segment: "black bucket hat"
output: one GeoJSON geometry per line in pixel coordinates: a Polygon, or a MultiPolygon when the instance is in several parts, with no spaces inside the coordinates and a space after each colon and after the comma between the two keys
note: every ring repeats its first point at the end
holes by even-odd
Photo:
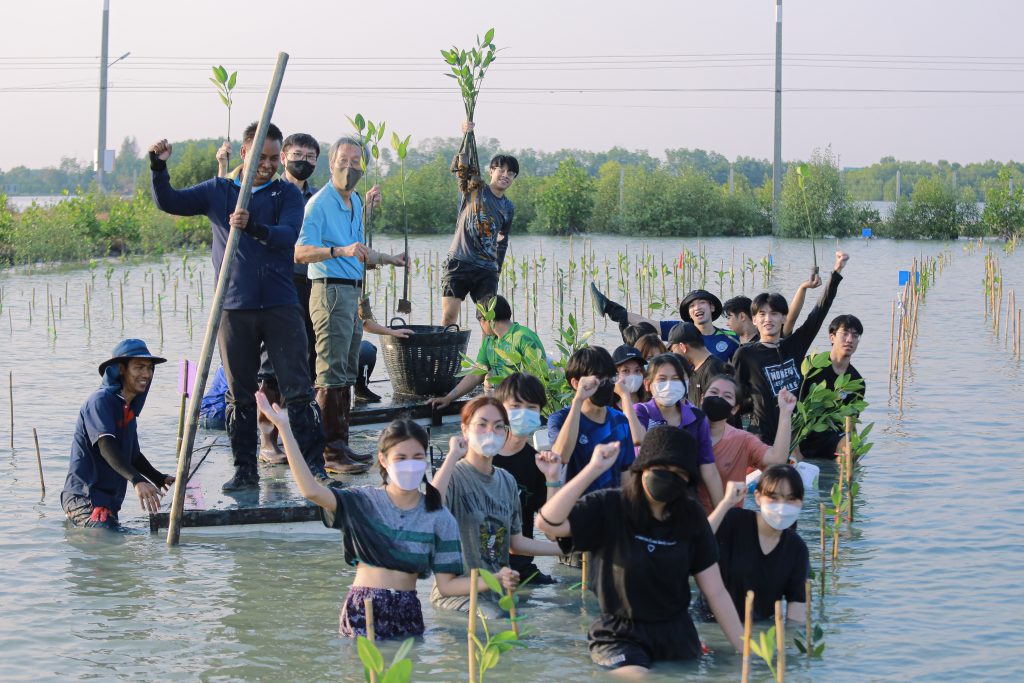
{"type": "Polygon", "coordinates": [[[700,300],[708,301],[712,308],[711,321],[716,320],[721,316],[723,309],[720,299],[707,290],[701,289],[697,289],[689,292],[679,305],[679,315],[682,320],[688,322],[692,322],[688,309],[690,305],[693,301],[700,300]]]}
{"type": "Polygon", "coordinates": [[[629,469],[634,472],[641,472],[655,465],[674,465],[687,473],[690,487],[695,487],[702,481],[699,468],[698,456],[699,446],[695,438],[682,429],[668,425],[659,425],[648,430],[636,459],[629,469]]]}
{"type": "Polygon", "coordinates": [[[110,358],[99,365],[99,374],[103,375],[108,366],[113,364],[135,358],[139,358],[152,361],[157,364],[166,362],[166,358],[155,356],[150,353],[145,343],[139,339],[129,338],[121,341],[113,349],[111,358],[110,358]]]}

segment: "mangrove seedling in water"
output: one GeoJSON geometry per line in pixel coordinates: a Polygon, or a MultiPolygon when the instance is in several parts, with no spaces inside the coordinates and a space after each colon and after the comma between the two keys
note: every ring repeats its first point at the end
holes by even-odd
{"type": "MultiPolygon", "coordinates": [[[[236,85],[237,75],[237,71],[233,72],[229,75],[224,66],[221,65],[212,67],[213,77],[209,79],[214,86],[220,99],[227,110],[227,134],[226,139],[230,144],[231,136],[231,111],[233,103],[233,96],[232,92],[236,85]]],[[[227,158],[230,159],[230,145],[227,158]]]]}
{"type": "Polygon", "coordinates": [[[357,652],[364,668],[364,682],[369,683],[372,679],[380,683],[410,683],[412,676],[412,661],[406,657],[413,646],[414,638],[409,638],[403,642],[395,654],[389,667],[385,670],[383,657],[376,644],[364,636],[357,636],[357,652]]]}
{"type": "MultiPolygon", "coordinates": [[[[393,131],[391,140],[391,144],[400,161],[401,187],[404,227],[404,253],[409,259],[408,238],[408,217],[405,181],[406,177],[404,163],[406,158],[411,134],[403,140],[393,131]]],[[[412,304],[408,298],[409,282],[408,260],[403,277],[403,294],[397,305],[397,312],[405,314],[412,313],[412,304]]]]}
{"type": "Polygon", "coordinates": [[[774,665],[775,652],[776,648],[776,630],[775,626],[771,626],[767,631],[760,633],[757,642],[752,637],[750,640],[750,649],[766,663],[771,673],[774,680],[778,681],[778,675],[774,665]]]}
{"type": "Polygon", "coordinates": [[[805,210],[812,247],[813,263],[814,263],[812,275],[817,275],[819,271],[816,256],[815,233],[813,224],[810,217],[805,183],[805,179],[809,179],[811,176],[810,166],[806,163],[802,163],[796,167],[797,179],[805,210]]]}
{"type": "MultiPolygon", "coordinates": [[[[793,435],[790,453],[794,451],[804,439],[814,432],[841,431],[845,428],[845,417],[858,415],[869,405],[862,397],[864,393],[864,380],[854,380],[847,373],[838,377],[833,389],[829,389],[825,382],[814,384],[803,399],[798,401],[793,417],[793,435]],[[858,397],[846,403],[846,398],[852,393],[858,397]]],[[[801,393],[806,384],[832,363],[828,351],[806,357],[802,363],[801,372],[804,378],[801,387],[801,393]]]]}
{"type": "MultiPolygon", "coordinates": [[[[451,71],[445,75],[456,80],[460,87],[467,121],[473,122],[476,105],[483,79],[488,68],[495,58],[496,48],[492,41],[494,36],[494,27],[486,32],[482,41],[477,35],[476,47],[466,50],[454,46],[449,50],[441,50],[441,54],[451,71]]],[[[459,172],[465,177],[473,179],[478,186],[480,179],[480,169],[474,132],[471,130],[466,132],[459,150],[452,162],[450,169],[453,173],[459,172]]],[[[478,188],[469,185],[471,191],[478,188]]]]}
{"type": "MultiPolygon", "coordinates": [[[[501,655],[515,648],[525,646],[515,632],[511,630],[491,634],[487,621],[481,611],[478,615],[482,624],[485,640],[481,641],[475,634],[471,634],[475,650],[474,654],[477,664],[478,679],[475,683],[483,683],[487,671],[496,667],[500,660],[501,655]]],[[[496,577],[486,570],[480,569],[480,575],[490,589],[500,595],[502,594],[501,586],[496,577]]],[[[502,600],[507,606],[502,605],[503,609],[513,608],[515,592],[510,595],[503,596],[502,600]]]]}
{"type": "Polygon", "coordinates": [[[799,635],[795,636],[794,641],[796,648],[803,654],[813,657],[821,657],[825,649],[824,634],[820,625],[815,625],[813,630],[811,643],[806,643],[804,638],[799,635]]]}

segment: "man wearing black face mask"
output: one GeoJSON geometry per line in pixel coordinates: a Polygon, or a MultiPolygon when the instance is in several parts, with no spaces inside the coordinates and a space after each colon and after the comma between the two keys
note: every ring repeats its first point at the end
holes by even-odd
{"type": "Polygon", "coordinates": [[[615,382],[616,370],[612,356],[602,347],[590,346],[579,350],[572,355],[566,365],[566,378],[576,393],[570,406],[550,415],[548,422],[549,436],[553,444],[552,451],[559,455],[566,466],[566,481],[570,480],[585,467],[590,460],[596,446],[605,443],[618,442],[620,450],[618,462],[594,481],[587,491],[619,487],[622,473],[635,459],[634,437],[630,425],[630,417],[636,418],[624,384],[615,382]],[[625,413],[610,407],[616,391],[620,395],[625,413]]]}
{"type": "MultiPolygon", "coordinates": [[[[364,244],[363,201],[355,188],[363,173],[365,153],[359,141],[348,137],[342,137],[332,145],[329,154],[331,181],[307,202],[302,227],[295,248],[295,262],[309,264],[309,277],[311,281],[310,312],[316,336],[316,399],[323,413],[326,439],[324,454],[328,470],[343,473],[359,473],[368,469],[367,459],[354,453],[348,444],[349,415],[351,408],[351,389],[356,383],[358,375],[358,358],[363,326],[357,315],[365,264],[405,266],[405,254],[391,255],[374,251],[364,244]]],[[[367,200],[372,207],[380,202],[380,188],[375,186],[367,194],[367,200]]]]}

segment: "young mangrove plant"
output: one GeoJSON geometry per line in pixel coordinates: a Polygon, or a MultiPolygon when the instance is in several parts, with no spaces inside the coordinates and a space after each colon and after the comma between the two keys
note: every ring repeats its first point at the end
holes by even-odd
{"type": "MultiPolygon", "coordinates": [[[[401,187],[404,227],[404,254],[409,260],[408,236],[409,232],[406,189],[405,161],[411,136],[406,136],[403,141],[396,133],[392,131],[391,145],[400,161],[401,187]]],[[[403,294],[397,305],[397,312],[405,314],[411,313],[412,305],[409,299],[409,269],[407,261],[403,276],[403,294]]]]}
{"type": "Polygon", "coordinates": [[[227,110],[227,131],[226,140],[229,144],[228,151],[228,163],[230,160],[231,122],[231,112],[233,104],[233,89],[235,88],[237,79],[237,71],[232,72],[230,76],[223,65],[212,66],[213,77],[209,79],[214,86],[220,99],[227,110]]]}
{"type": "MultiPolygon", "coordinates": [[[[461,91],[467,121],[473,122],[476,105],[483,79],[488,68],[495,59],[496,49],[493,43],[494,29],[492,28],[486,32],[482,41],[477,35],[476,47],[466,50],[454,46],[449,50],[441,50],[441,55],[450,68],[451,73],[444,74],[456,80],[461,91]]],[[[450,170],[471,179],[470,191],[478,189],[480,182],[480,169],[474,132],[471,130],[466,132],[459,150],[452,162],[450,170]]]]}
{"type": "Polygon", "coordinates": [[[374,642],[363,636],[357,636],[357,653],[363,665],[365,683],[373,681],[380,683],[409,683],[412,679],[412,661],[406,657],[413,646],[414,638],[409,638],[403,642],[395,654],[389,667],[385,670],[383,656],[374,642]]]}

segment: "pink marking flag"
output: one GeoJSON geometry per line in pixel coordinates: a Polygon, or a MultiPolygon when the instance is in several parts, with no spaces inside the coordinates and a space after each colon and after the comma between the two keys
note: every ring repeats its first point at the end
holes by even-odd
{"type": "Polygon", "coordinates": [[[183,394],[187,397],[191,397],[191,392],[195,384],[197,365],[191,362],[187,359],[182,359],[179,363],[178,393],[183,394]]]}

